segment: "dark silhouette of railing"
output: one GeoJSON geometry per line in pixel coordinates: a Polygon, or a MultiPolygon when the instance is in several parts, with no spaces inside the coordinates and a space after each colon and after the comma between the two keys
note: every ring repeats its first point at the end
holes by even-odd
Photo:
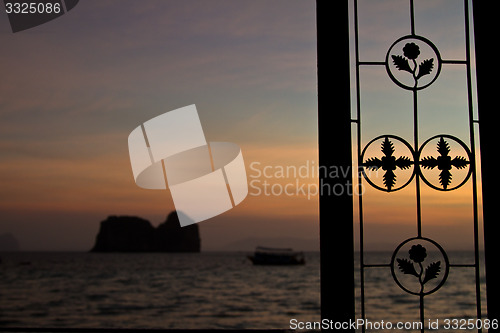
{"type": "MultiPolygon", "coordinates": [[[[496,166],[494,147],[496,128],[496,81],[499,77],[498,66],[492,66],[490,60],[493,41],[491,31],[495,14],[488,2],[475,0],[473,5],[478,101],[478,120],[470,112],[470,149],[457,138],[446,135],[439,135],[432,139],[437,140],[437,156],[420,156],[422,149],[418,140],[418,128],[415,129],[415,138],[412,161],[404,159],[396,160],[388,135],[378,139],[385,140],[384,159],[367,159],[363,166],[367,168],[385,168],[384,183],[377,188],[390,192],[394,189],[396,175],[392,170],[405,169],[411,166],[417,168],[412,177],[416,177],[418,202],[420,197],[418,183],[422,182],[436,190],[447,191],[461,186],[471,178],[473,182],[475,263],[469,267],[475,268],[477,315],[482,317],[480,301],[478,247],[480,235],[478,229],[477,195],[474,159],[474,124],[479,123],[481,146],[481,170],[482,184],[488,319],[500,319],[500,274],[496,268],[497,240],[500,230],[495,213],[495,191],[499,188],[498,179],[493,173],[496,166]],[[453,188],[449,186],[454,169],[470,168],[463,182],[453,188]],[[449,157],[449,139],[458,142],[465,150],[464,156],[449,157]],[[424,171],[430,169],[440,169],[439,184],[432,184],[425,178],[424,171]]],[[[349,75],[348,0],[339,1],[317,0],[318,56],[319,158],[321,166],[343,167],[352,165],[350,103],[349,91],[350,79],[349,75]],[[336,121],[327,121],[333,114],[336,121]]],[[[355,317],[354,309],[353,242],[353,230],[352,219],[353,203],[347,192],[340,196],[332,196],[323,192],[320,199],[321,280],[321,304],[322,318],[338,321],[347,321],[355,317]]],[[[401,87],[412,91],[416,104],[417,90],[425,88],[434,80],[420,86],[418,80],[432,72],[439,74],[440,62],[459,63],[454,61],[440,59],[439,55],[433,60],[424,60],[418,73],[415,60],[418,53],[413,44],[404,51],[406,58],[396,55],[388,59],[395,63],[396,69],[408,72],[415,78],[412,86],[394,82],[401,87]],[[406,60],[415,62],[415,67],[406,66],[406,60]]],[[[443,262],[434,262],[429,265],[429,278],[412,270],[414,266],[410,259],[392,257],[392,267],[398,262],[397,270],[420,278],[421,290],[414,293],[420,296],[421,319],[423,316],[424,284],[440,274],[445,280],[449,266],[460,266],[449,264],[445,253],[443,262]]],[[[323,183],[346,186],[351,177],[351,173],[344,178],[330,179],[319,179],[323,183]]],[[[468,86],[471,82],[469,37],[466,37],[466,60],[460,62],[468,67],[468,86]]],[[[418,241],[426,240],[421,234],[421,219],[418,208],[418,241]]],[[[468,1],[464,1],[466,27],[468,33],[468,1]]],[[[421,265],[423,259],[414,254],[413,261],[416,265],[421,265]]],[[[410,251],[422,248],[425,256],[425,247],[416,243],[410,251]]],[[[472,104],[472,90],[468,89],[468,104],[472,104]]],[[[387,65],[387,63],[367,63],[362,65],[387,65]]],[[[415,35],[415,25],[411,23],[411,35],[415,35]]],[[[413,19],[413,1],[409,0],[411,13],[413,19]]],[[[415,120],[418,115],[415,103],[415,120]]],[[[354,122],[359,126],[359,117],[354,122]]],[[[498,330],[490,328],[490,332],[498,330]]]]}

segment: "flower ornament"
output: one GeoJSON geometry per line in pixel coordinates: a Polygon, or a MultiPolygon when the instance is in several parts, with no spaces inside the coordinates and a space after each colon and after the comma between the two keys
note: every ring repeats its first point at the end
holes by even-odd
{"type": "Polygon", "coordinates": [[[412,42],[413,43],[407,43],[403,48],[403,53],[405,57],[411,60],[412,60],[416,59],[419,55],[420,54],[420,50],[419,46],[412,42]]]}
{"type": "Polygon", "coordinates": [[[420,263],[424,261],[427,256],[426,249],[422,245],[418,244],[417,245],[413,245],[409,251],[410,259],[417,263],[420,263]]]}
{"type": "Polygon", "coordinates": [[[416,59],[420,56],[420,49],[418,45],[413,42],[409,42],[411,43],[406,43],[402,50],[403,50],[403,56],[399,55],[392,55],[393,62],[397,69],[401,71],[405,71],[413,75],[414,83],[414,88],[418,87],[418,80],[423,76],[427,75],[431,73],[434,66],[434,59],[432,58],[424,60],[419,64],[418,64],[416,59]]]}
{"type": "Polygon", "coordinates": [[[413,275],[417,278],[420,285],[420,293],[423,294],[424,292],[424,286],[429,280],[437,278],[441,270],[441,261],[434,262],[430,264],[424,269],[423,263],[427,255],[426,248],[420,244],[412,246],[408,252],[409,254],[410,260],[403,258],[397,259],[399,269],[405,274],[413,275]],[[417,266],[417,269],[414,267],[417,266]]]}

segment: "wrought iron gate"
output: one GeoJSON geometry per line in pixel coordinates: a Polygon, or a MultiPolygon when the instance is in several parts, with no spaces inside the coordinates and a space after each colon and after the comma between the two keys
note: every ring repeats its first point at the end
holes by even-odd
{"type": "MultiPolygon", "coordinates": [[[[470,42],[469,1],[463,1],[463,21],[465,33],[465,59],[448,59],[441,56],[439,46],[420,34],[415,19],[415,1],[405,1],[408,7],[409,31],[393,42],[382,60],[361,59],[359,40],[359,0],[354,0],[354,27],[356,106],[356,114],[352,122],[356,124],[357,155],[359,170],[358,175],[359,251],[360,317],[366,319],[368,315],[365,305],[366,298],[365,291],[367,270],[390,270],[392,278],[402,292],[413,295],[418,305],[420,323],[426,323],[426,297],[445,287],[449,273],[453,270],[473,270],[473,281],[475,292],[475,311],[478,319],[483,317],[481,302],[480,250],[477,177],[476,168],[475,125],[478,121],[474,111],[470,42]],[[402,240],[387,260],[380,262],[366,262],[365,257],[365,244],[364,185],[383,192],[391,193],[413,186],[416,216],[413,236],[402,240]],[[457,263],[449,259],[446,246],[427,236],[423,230],[426,220],[422,215],[422,187],[426,186],[436,191],[447,192],[453,191],[469,183],[471,187],[473,244],[474,256],[472,262],[457,263]],[[411,104],[408,109],[399,112],[412,112],[412,132],[405,135],[383,134],[373,138],[365,144],[362,139],[362,127],[370,125],[363,123],[363,112],[370,107],[362,103],[362,89],[364,85],[360,72],[370,67],[384,70],[394,85],[403,93],[411,94],[411,104]],[[438,133],[426,138],[421,138],[419,124],[421,93],[432,88],[443,73],[450,70],[450,66],[464,66],[467,96],[468,138],[462,139],[452,133],[438,133]]],[[[424,324],[421,331],[426,329],[424,324]]]]}

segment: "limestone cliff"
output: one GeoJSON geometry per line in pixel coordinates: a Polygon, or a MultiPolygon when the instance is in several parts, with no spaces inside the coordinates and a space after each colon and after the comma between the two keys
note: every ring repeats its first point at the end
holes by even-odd
{"type": "Polygon", "coordinates": [[[96,242],[91,251],[94,252],[200,252],[201,244],[198,225],[194,224],[180,228],[177,212],[174,211],[168,215],[167,220],[156,228],[152,226],[149,221],[138,217],[130,216],[109,216],[106,220],[101,222],[99,233],[96,238],[96,242]]]}

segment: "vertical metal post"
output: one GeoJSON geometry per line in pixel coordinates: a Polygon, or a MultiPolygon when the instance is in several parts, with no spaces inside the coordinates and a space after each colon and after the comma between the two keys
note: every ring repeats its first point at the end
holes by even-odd
{"type": "Polygon", "coordinates": [[[348,0],[316,0],[317,22],[318,100],[319,164],[323,170],[339,169],[335,177],[328,177],[329,172],[319,172],[320,200],[319,204],[320,218],[321,283],[321,317],[336,322],[347,322],[354,319],[355,302],[354,281],[354,254],[352,174],[351,134],[350,86],[348,0]]]}
{"type": "MultiPolygon", "coordinates": [[[[498,270],[498,239],[500,235],[500,226],[498,222],[497,199],[499,195],[495,193],[500,187],[499,177],[495,175],[498,162],[494,155],[498,155],[496,144],[498,137],[498,91],[497,82],[500,76],[500,72],[497,66],[491,63],[493,38],[497,13],[491,6],[491,2],[482,0],[473,0],[473,11],[476,63],[477,91],[481,156],[481,171],[483,198],[484,237],[486,280],[487,310],[489,319],[500,320],[500,270],[498,270]]],[[[490,329],[489,332],[498,332],[500,329],[490,329]]]]}

